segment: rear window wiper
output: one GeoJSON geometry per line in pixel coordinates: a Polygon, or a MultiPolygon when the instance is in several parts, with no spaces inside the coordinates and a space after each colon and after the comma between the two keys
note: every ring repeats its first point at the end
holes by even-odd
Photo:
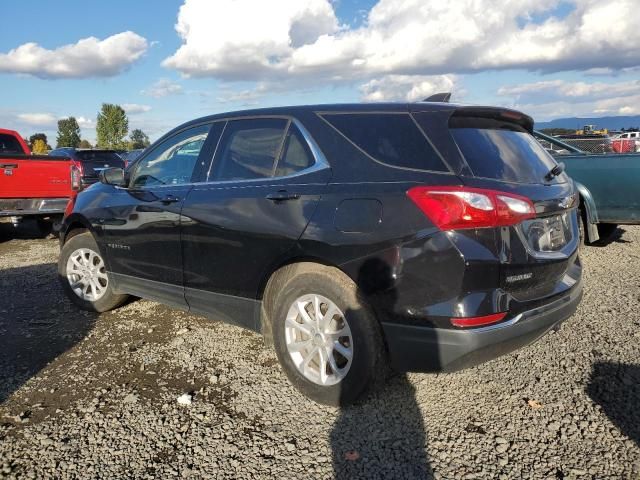
{"type": "Polygon", "coordinates": [[[560,162],[552,168],[545,176],[545,179],[549,181],[563,173],[565,169],[565,164],[562,162],[560,162]]]}

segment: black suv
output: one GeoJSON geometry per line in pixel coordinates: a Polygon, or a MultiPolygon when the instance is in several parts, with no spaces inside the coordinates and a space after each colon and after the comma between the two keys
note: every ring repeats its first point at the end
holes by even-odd
{"type": "Polygon", "coordinates": [[[81,181],[83,186],[87,186],[98,181],[100,172],[109,168],[126,168],[126,163],[118,154],[115,150],[95,149],[78,149],[70,147],[63,147],[52,150],[48,156],[60,156],[70,158],[78,162],[81,170],[81,181]]]}
{"type": "Polygon", "coordinates": [[[349,403],[361,395],[390,366],[401,371],[452,371],[491,359],[534,341],[573,313],[581,298],[581,267],[578,255],[577,197],[574,184],[532,136],[532,118],[513,110],[426,102],[409,104],[324,105],[265,109],[208,116],[182,125],[158,140],[124,173],[120,168],[102,171],[101,181],[80,194],[65,218],[61,234],[60,279],[69,297],[83,308],[100,312],[120,306],[130,295],[147,298],[261,332],[275,348],[283,369],[296,387],[315,401],[335,405],[349,403]]]}

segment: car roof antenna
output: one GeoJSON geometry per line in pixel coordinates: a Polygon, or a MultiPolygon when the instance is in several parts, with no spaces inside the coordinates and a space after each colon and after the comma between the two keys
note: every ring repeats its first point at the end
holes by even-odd
{"type": "Polygon", "coordinates": [[[434,94],[423,100],[423,102],[438,102],[449,103],[449,101],[451,97],[451,92],[444,92],[442,93],[438,93],[434,94]]]}

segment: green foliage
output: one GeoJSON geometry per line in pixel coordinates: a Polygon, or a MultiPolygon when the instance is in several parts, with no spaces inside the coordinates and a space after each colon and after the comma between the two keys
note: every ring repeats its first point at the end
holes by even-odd
{"type": "Polygon", "coordinates": [[[102,104],[102,108],[97,117],[96,134],[97,132],[97,148],[121,149],[127,147],[126,137],[128,133],[128,119],[126,113],[119,105],[111,104],[102,104]]]}
{"type": "Polygon", "coordinates": [[[547,135],[553,136],[558,135],[564,135],[575,134],[576,130],[572,129],[560,128],[549,128],[540,130],[543,133],[547,135]]]}
{"type": "Polygon", "coordinates": [[[149,137],[140,129],[135,129],[131,132],[130,139],[130,145],[131,149],[142,149],[148,147],[150,144],[149,137]]]}
{"type": "Polygon", "coordinates": [[[46,143],[40,138],[37,138],[34,142],[33,144],[32,151],[33,154],[44,154],[48,151],[46,143]]]}
{"type": "Polygon", "coordinates": [[[82,139],[79,145],[79,148],[88,149],[89,149],[93,148],[90,142],[89,143],[86,139],[82,139]]]}
{"type": "Polygon", "coordinates": [[[69,118],[58,120],[57,148],[64,147],[72,147],[77,148],[80,143],[80,128],[75,117],[69,117],[69,118]]]}
{"type": "Polygon", "coordinates": [[[34,145],[36,140],[42,140],[44,143],[47,150],[51,150],[52,149],[50,145],[48,144],[48,140],[46,134],[42,133],[36,133],[32,135],[31,135],[28,140],[26,138],[25,141],[33,151],[34,149],[34,145]]]}

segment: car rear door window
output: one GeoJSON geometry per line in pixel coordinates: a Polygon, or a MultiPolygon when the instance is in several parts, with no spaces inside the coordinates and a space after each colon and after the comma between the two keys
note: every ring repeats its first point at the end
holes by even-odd
{"type": "Polygon", "coordinates": [[[313,156],[305,139],[299,130],[295,125],[291,124],[287,133],[281,157],[278,161],[275,173],[275,177],[291,175],[306,169],[313,165],[313,156]]]}
{"type": "MultiPolygon", "coordinates": [[[[487,119],[465,119],[452,117],[450,132],[465,160],[474,175],[480,177],[518,183],[546,183],[550,181],[545,178],[550,170],[557,165],[555,161],[536,140],[531,134],[518,125],[487,119]]],[[[566,175],[561,175],[550,180],[553,182],[566,181],[566,175]]]]}
{"type": "Polygon", "coordinates": [[[220,181],[260,179],[273,176],[275,163],[283,146],[284,136],[288,121],[284,119],[273,118],[232,120],[228,122],[214,158],[213,171],[208,180],[220,181]]]}
{"type": "Polygon", "coordinates": [[[192,178],[199,155],[211,128],[211,124],[204,124],[184,130],[170,137],[159,144],[146,154],[138,163],[135,169],[131,185],[137,187],[168,185],[178,185],[190,183],[192,178]]]}
{"type": "Polygon", "coordinates": [[[344,136],[370,157],[377,161],[391,166],[421,170],[436,171],[448,171],[447,167],[437,152],[409,114],[405,113],[326,113],[321,116],[344,136]]]}

